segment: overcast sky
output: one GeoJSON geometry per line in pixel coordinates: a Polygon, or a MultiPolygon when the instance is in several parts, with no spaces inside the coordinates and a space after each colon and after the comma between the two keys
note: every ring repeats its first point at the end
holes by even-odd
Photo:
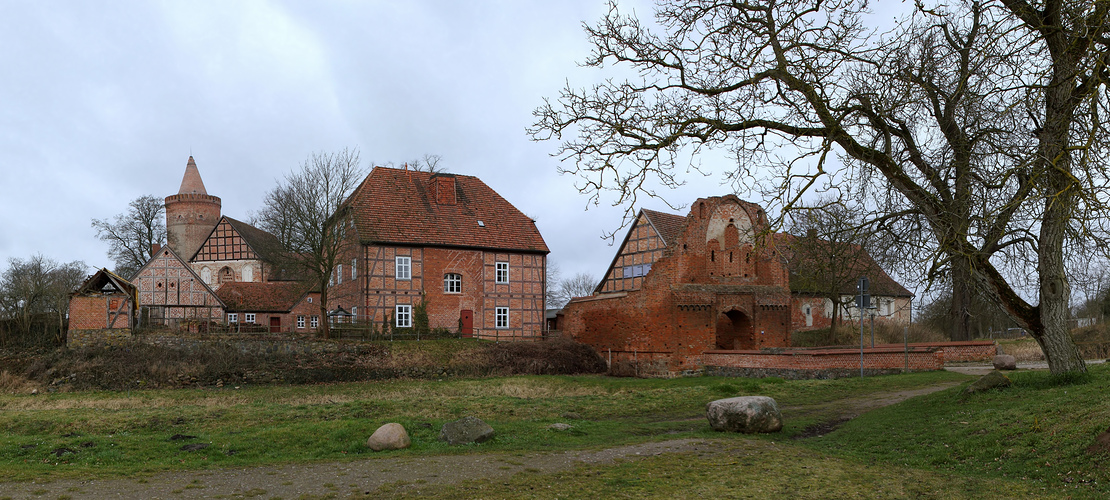
{"type": "MultiPolygon", "coordinates": [[[[565,82],[584,87],[608,74],[577,66],[590,52],[580,24],[599,20],[606,10],[605,0],[539,1],[226,2],[4,1],[0,25],[0,92],[4,97],[0,117],[0,269],[10,257],[25,258],[38,253],[62,262],[81,260],[93,268],[113,266],[89,222],[124,212],[130,200],[148,193],[161,197],[177,193],[188,157],[193,154],[209,193],[223,198],[223,214],[243,220],[260,207],[263,194],[312,152],[358,147],[365,165],[403,162],[430,154],[442,155],[445,170],[479,177],[524,212],[534,217],[564,276],[587,271],[600,278],[616,250],[600,236],[619,227],[621,211],[603,206],[585,211],[587,200],[576,191],[573,177],[557,174],[556,143],[533,143],[524,131],[544,96],[555,97],[565,82]]],[[[676,203],[729,192],[714,180],[696,179],[696,185],[671,196],[676,203]]],[[[624,1],[643,15],[651,15],[648,7],[624,1]]],[[[667,210],[658,200],[643,207],[667,210]]]]}

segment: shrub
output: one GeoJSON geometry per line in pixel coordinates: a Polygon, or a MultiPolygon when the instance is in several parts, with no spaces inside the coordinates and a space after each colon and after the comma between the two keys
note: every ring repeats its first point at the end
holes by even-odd
{"type": "Polygon", "coordinates": [[[495,373],[506,375],[513,374],[560,375],[592,373],[602,373],[606,371],[606,363],[594,349],[586,345],[568,340],[557,339],[550,341],[526,342],[506,342],[487,345],[482,355],[495,373]]]}

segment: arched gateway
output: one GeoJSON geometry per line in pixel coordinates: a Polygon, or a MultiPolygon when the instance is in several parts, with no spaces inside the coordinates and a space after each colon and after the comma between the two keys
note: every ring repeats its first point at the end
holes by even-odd
{"type": "Polygon", "coordinates": [[[741,311],[733,309],[718,315],[716,327],[716,349],[739,350],[756,349],[756,344],[750,318],[741,311]]]}

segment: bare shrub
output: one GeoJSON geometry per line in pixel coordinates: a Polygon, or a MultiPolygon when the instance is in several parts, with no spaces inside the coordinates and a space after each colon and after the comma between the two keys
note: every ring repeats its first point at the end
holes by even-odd
{"type": "Polygon", "coordinates": [[[639,361],[633,360],[624,359],[613,362],[609,369],[608,375],[616,377],[629,377],[648,378],[665,377],[670,374],[666,362],[660,359],[654,360],[645,360],[639,361]]]}
{"type": "Polygon", "coordinates": [[[24,377],[16,374],[10,373],[7,369],[0,372],[0,392],[13,393],[24,393],[29,392],[35,388],[35,384],[28,380],[24,377]]]}
{"type": "Polygon", "coordinates": [[[512,342],[491,344],[480,353],[493,371],[498,374],[564,375],[568,374],[603,373],[606,369],[606,363],[594,349],[586,345],[568,340],[559,339],[550,341],[532,342],[512,342]]]}

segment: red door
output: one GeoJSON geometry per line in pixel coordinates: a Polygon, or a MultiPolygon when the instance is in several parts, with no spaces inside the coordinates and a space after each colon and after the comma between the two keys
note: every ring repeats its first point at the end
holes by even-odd
{"type": "Polygon", "coordinates": [[[473,337],[473,310],[461,310],[460,315],[461,313],[460,322],[461,323],[460,332],[462,337],[473,337]]]}
{"type": "Polygon", "coordinates": [[[281,321],[280,316],[270,316],[270,326],[269,331],[272,333],[280,333],[281,329],[281,321]]]}

